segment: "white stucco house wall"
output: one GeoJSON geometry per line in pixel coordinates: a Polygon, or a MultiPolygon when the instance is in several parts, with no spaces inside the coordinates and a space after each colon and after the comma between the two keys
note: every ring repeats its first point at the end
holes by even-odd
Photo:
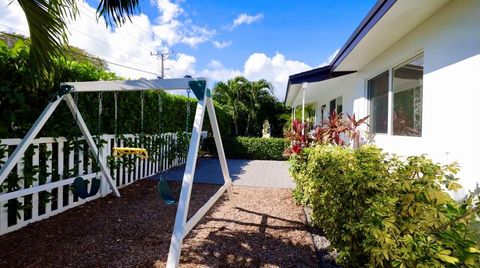
{"type": "Polygon", "coordinates": [[[316,125],[325,119],[332,108],[361,117],[369,115],[369,131],[375,133],[375,143],[386,151],[406,156],[410,155],[427,154],[436,161],[443,163],[458,161],[461,167],[460,182],[464,187],[464,191],[457,194],[462,195],[480,185],[480,0],[379,0],[358,27],[334,59],[329,65],[290,76],[285,101],[291,107],[301,107],[302,103],[314,106],[316,125]]]}

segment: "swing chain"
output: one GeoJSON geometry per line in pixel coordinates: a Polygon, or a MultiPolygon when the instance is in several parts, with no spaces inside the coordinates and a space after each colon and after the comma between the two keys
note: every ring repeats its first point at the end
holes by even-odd
{"type": "Polygon", "coordinates": [[[142,141],[143,138],[144,140],[144,91],[141,91],[141,144],[143,144],[142,141]]]}
{"type": "Polygon", "coordinates": [[[161,91],[158,91],[158,104],[159,118],[158,123],[159,121],[159,133],[161,133],[162,127],[161,121],[162,109],[162,104],[163,106],[162,100],[161,91]]]}
{"type": "MultiPolygon", "coordinates": [[[[103,97],[103,92],[99,92],[98,101],[99,101],[98,105],[98,116],[97,135],[97,160],[96,158],[97,165],[99,165],[100,157],[101,137],[101,129],[102,117],[103,107],[102,103],[103,97]]],[[[97,166],[97,177],[98,175],[99,169],[97,166]]]]}
{"type": "Polygon", "coordinates": [[[75,105],[74,109],[75,117],[74,115],[75,124],[74,129],[75,127],[75,131],[73,139],[74,141],[74,151],[78,151],[75,149],[79,146],[78,143],[78,92],[74,92],[73,96],[74,100],[74,105],[75,105]]]}
{"type": "MultiPolygon", "coordinates": [[[[75,131],[73,139],[73,146],[74,160],[76,157],[77,154],[78,156],[79,149],[78,130],[78,92],[74,92],[73,94],[74,102],[74,112],[75,116],[74,117],[75,131]]],[[[81,168],[77,165],[74,165],[75,170],[77,175],[79,172],[79,168],[81,168]]]]}
{"type": "Polygon", "coordinates": [[[116,90],[114,93],[114,146],[117,146],[117,127],[118,109],[118,93],[116,90]]]}
{"type": "Polygon", "coordinates": [[[190,91],[191,93],[190,89],[187,89],[187,105],[186,122],[186,126],[185,133],[188,133],[189,125],[190,108],[190,91]]]}

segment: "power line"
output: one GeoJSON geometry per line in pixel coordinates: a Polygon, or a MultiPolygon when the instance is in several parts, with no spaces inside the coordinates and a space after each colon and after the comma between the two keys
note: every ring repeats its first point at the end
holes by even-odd
{"type": "MultiPolygon", "coordinates": [[[[116,30],[118,31],[115,31],[124,34],[124,36],[129,37],[130,37],[129,39],[133,41],[139,45],[141,47],[150,53],[151,53],[151,49],[143,45],[140,41],[136,40],[134,36],[125,31],[123,31],[123,28],[121,28],[117,27],[116,30]]],[[[87,7],[81,6],[82,10],[79,10],[80,13],[95,22],[98,23],[98,19],[94,18],[85,12],[88,12],[86,8],[87,7]],[[83,13],[82,11],[83,10],[83,13]]],[[[132,23],[132,25],[140,29],[139,27],[132,23]]],[[[148,32],[147,35],[149,35],[148,32]]]]}
{"type": "Polygon", "coordinates": [[[101,43],[104,45],[113,49],[119,50],[131,56],[132,57],[142,60],[142,61],[147,62],[147,60],[131,53],[120,48],[116,47],[113,46],[106,42],[102,40],[92,36],[77,29],[73,27],[69,27],[72,29],[78,33],[79,33],[91,39],[101,43]]]}
{"type": "MultiPolygon", "coordinates": [[[[115,65],[121,67],[141,72],[158,76],[158,75],[159,74],[148,71],[133,67],[121,64],[107,60],[100,58],[98,58],[91,56],[83,54],[73,51],[64,50],[64,52],[65,52],[77,55],[96,60],[100,60],[105,62],[109,64],[115,65]]],[[[24,40],[28,40],[28,38],[27,38],[17,35],[1,31],[0,32],[0,33],[17,38],[19,38],[24,40]]],[[[1,24],[0,25],[8,27],[8,26],[1,24]]]]}
{"type": "Polygon", "coordinates": [[[165,68],[165,61],[172,55],[176,53],[172,51],[165,51],[167,52],[163,52],[151,53],[151,56],[155,56],[159,58],[161,62],[161,77],[164,78],[165,78],[165,70],[167,70],[170,68],[165,68]]]}
{"type": "MultiPolygon", "coordinates": [[[[100,59],[100,60],[102,60],[107,63],[125,68],[141,72],[151,74],[157,76],[159,74],[148,71],[136,68],[113,62],[104,59],[100,59]]],[[[66,52],[82,56],[92,59],[99,60],[98,58],[92,56],[86,55],[72,51],[66,51],[66,52]]]]}

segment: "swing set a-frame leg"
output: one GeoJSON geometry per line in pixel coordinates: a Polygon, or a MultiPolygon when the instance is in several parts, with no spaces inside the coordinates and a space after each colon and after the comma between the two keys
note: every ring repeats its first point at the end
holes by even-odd
{"type": "Polygon", "coordinates": [[[178,267],[181,253],[181,248],[184,238],[189,232],[200,220],[221,196],[226,190],[231,201],[233,196],[231,188],[232,182],[229,173],[218,126],[213,104],[208,89],[204,94],[204,98],[198,101],[195,117],[184,174],[182,184],[175,222],[167,262],[167,268],[174,268],[178,267]],[[198,153],[204,116],[206,108],[208,111],[213,134],[217,148],[220,162],[225,183],[187,222],[187,218],[190,199],[198,153]]]}
{"type": "Polygon", "coordinates": [[[5,180],[11,171],[22,157],[27,149],[31,144],[44,125],[58,106],[63,99],[63,96],[55,100],[49,102],[47,106],[39,117],[19,144],[3,166],[0,171],[0,186],[5,180]]]}
{"type": "MultiPolygon", "coordinates": [[[[92,136],[85,123],[81,114],[76,106],[75,102],[70,94],[66,94],[65,99],[66,103],[72,114],[76,119],[77,125],[86,141],[93,155],[97,155],[99,150],[95,142],[92,137],[92,136]]],[[[98,163],[103,175],[110,187],[116,197],[120,197],[120,194],[109,172],[106,164],[103,158],[99,156],[98,163]]]]}
{"type": "MultiPolygon", "coordinates": [[[[98,149],[74,101],[70,94],[66,94],[57,97],[57,98],[49,102],[47,106],[28,132],[14,151],[0,171],[0,186],[8,176],[8,175],[22,157],[27,149],[32,143],[35,138],[52,114],[56,109],[62,100],[65,100],[73,115],[77,114],[77,124],[81,131],[90,149],[96,156],[98,149]]],[[[120,194],[115,184],[108,171],[107,166],[104,160],[101,157],[98,162],[103,174],[115,195],[119,198],[120,194]]]]}

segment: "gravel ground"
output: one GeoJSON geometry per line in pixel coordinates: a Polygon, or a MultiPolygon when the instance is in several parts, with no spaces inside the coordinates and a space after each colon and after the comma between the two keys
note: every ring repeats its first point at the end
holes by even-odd
{"type": "MultiPolygon", "coordinates": [[[[329,268],[340,268],[343,267],[335,263],[335,259],[337,258],[338,254],[335,250],[330,249],[330,242],[325,236],[323,232],[317,228],[311,226],[310,232],[313,242],[315,249],[316,249],[320,267],[329,268]]],[[[312,225],[311,220],[312,209],[306,207],[304,208],[305,218],[308,225],[312,225]]]]}
{"type": "MultiPolygon", "coordinates": [[[[164,267],[166,260],[177,206],[165,206],[155,191],[155,180],[143,180],[121,190],[122,198],[108,197],[96,200],[53,217],[30,225],[20,230],[0,237],[0,267],[164,267]]],[[[234,202],[222,198],[184,240],[181,262],[181,267],[318,267],[317,257],[304,220],[302,208],[295,205],[291,197],[291,190],[283,189],[249,188],[236,186],[234,190],[234,202]]],[[[203,184],[196,184],[193,188],[190,206],[191,215],[213,195],[219,186],[203,184]]],[[[178,192],[179,184],[170,183],[174,193],[178,192]]]]}

